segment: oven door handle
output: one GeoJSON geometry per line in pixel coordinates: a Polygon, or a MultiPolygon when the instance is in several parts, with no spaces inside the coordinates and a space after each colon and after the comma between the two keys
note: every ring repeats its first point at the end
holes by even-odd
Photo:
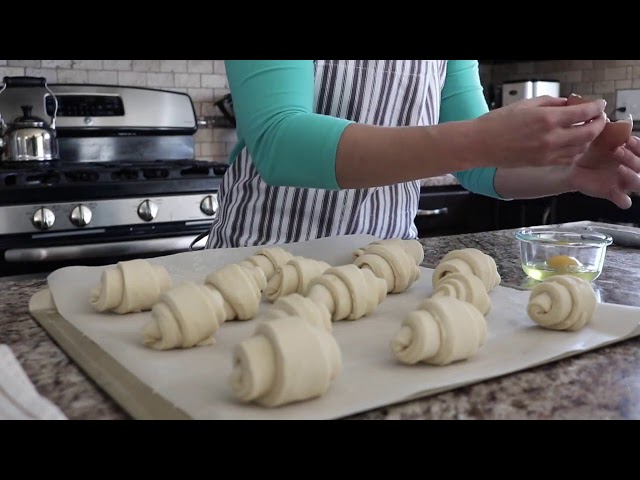
{"type": "MultiPolygon", "coordinates": [[[[90,258],[149,254],[180,250],[188,251],[199,237],[195,235],[151,239],[66,246],[19,248],[5,250],[4,256],[5,261],[12,263],[22,262],[27,263],[74,260],[90,258]]],[[[197,242],[203,244],[198,249],[203,248],[207,238],[202,238],[197,242]]]]}
{"type": "Polygon", "coordinates": [[[421,209],[417,210],[416,216],[418,217],[425,216],[437,216],[444,215],[448,214],[448,207],[441,207],[443,208],[429,209],[421,209]]]}

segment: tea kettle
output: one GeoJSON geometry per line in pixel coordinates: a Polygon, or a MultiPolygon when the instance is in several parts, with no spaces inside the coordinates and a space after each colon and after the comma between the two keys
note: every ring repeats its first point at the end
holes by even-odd
{"type": "Polygon", "coordinates": [[[58,147],[55,123],[58,107],[57,99],[46,83],[46,79],[38,77],[4,77],[4,86],[0,91],[0,95],[6,88],[23,87],[38,87],[46,89],[54,100],[54,110],[49,124],[44,120],[32,114],[33,105],[21,105],[22,115],[16,118],[8,124],[5,124],[0,111],[0,138],[1,160],[7,162],[30,161],[47,161],[58,160],[58,147]]]}

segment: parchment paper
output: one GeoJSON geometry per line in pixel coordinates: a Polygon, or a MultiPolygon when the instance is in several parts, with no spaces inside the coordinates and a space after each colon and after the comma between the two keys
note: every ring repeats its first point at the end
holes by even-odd
{"type": "MultiPolygon", "coordinates": [[[[333,332],[343,355],[343,369],[324,397],[272,409],[236,401],[228,384],[233,346],[253,333],[270,304],[263,301],[259,315],[251,321],[226,323],[216,332],[216,345],[182,350],[154,351],[143,346],[140,331],[152,319],[149,312],[125,315],[95,313],[88,301],[90,290],[98,283],[103,267],[67,267],[49,275],[48,283],[59,313],[127,369],[160,395],[195,419],[333,419],[499,376],[593,349],[640,334],[640,309],[600,303],[592,323],[579,332],[559,332],[542,329],[531,322],[525,311],[530,293],[500,286],[491,292],[492,309],[487,318],[488,340],[476,356],[469,360],[443,367],[424,365],[407,366],[398,362],[392,354],[388,344],[408,312],[431,294],[431,269],[422,268],[422,277],[406,293],[389,295],[371,316],[355,321],[335,322],[333,332]]],[[[186,280],[202,282],[207,274],[224,264],[238,262],[257,251],[256,247],[221,249],[185,253],[152,259],[152,261],[166,266],[176,285],[186,280]]],[[[376,238],[361,235],[333,237],[285,245],[292,254],[323,260],[334,266],[352,262],[351,252],[376,238]]]]}

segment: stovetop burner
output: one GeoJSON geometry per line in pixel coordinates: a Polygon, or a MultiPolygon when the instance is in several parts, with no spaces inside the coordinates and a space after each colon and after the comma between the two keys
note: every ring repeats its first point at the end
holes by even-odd
{"type": "Polygon", "coordinates": [[[223,176],[227,168],[226,164],[194,160],[158,160],[149,162],[66,163],[62,162],[10,162],[0,163],[0,189],[18,187],[47,186],[77,184],[92,184],[118,182],[136,182],[162,180],[204,178],[219,177],[223,176]]]}
{"type": "Polygon", "coordinates": [[[57,161],[47,162],[0,162],[0,204],[31,201],[38,197],[46,197],[50,201],[63,201],[79,197],[92,198],[146,194],[172,194],[211,190],[218,187],[228,166],[222,163],[192,159],[162,160],[138,162],[98,162],[90,163],[57,161]]]}

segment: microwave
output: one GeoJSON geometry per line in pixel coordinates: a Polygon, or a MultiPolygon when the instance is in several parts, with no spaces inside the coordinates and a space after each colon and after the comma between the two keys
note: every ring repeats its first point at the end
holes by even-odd
{"type": "Polygon", "coordinates": [[[560,97],[560,82],[552,80],[521,80],[519,81],[512,81],[503,83],[502,90],[502,106],[507,106],[518,101],[537,97],[547,95],[554,97],[560,97]]]}

